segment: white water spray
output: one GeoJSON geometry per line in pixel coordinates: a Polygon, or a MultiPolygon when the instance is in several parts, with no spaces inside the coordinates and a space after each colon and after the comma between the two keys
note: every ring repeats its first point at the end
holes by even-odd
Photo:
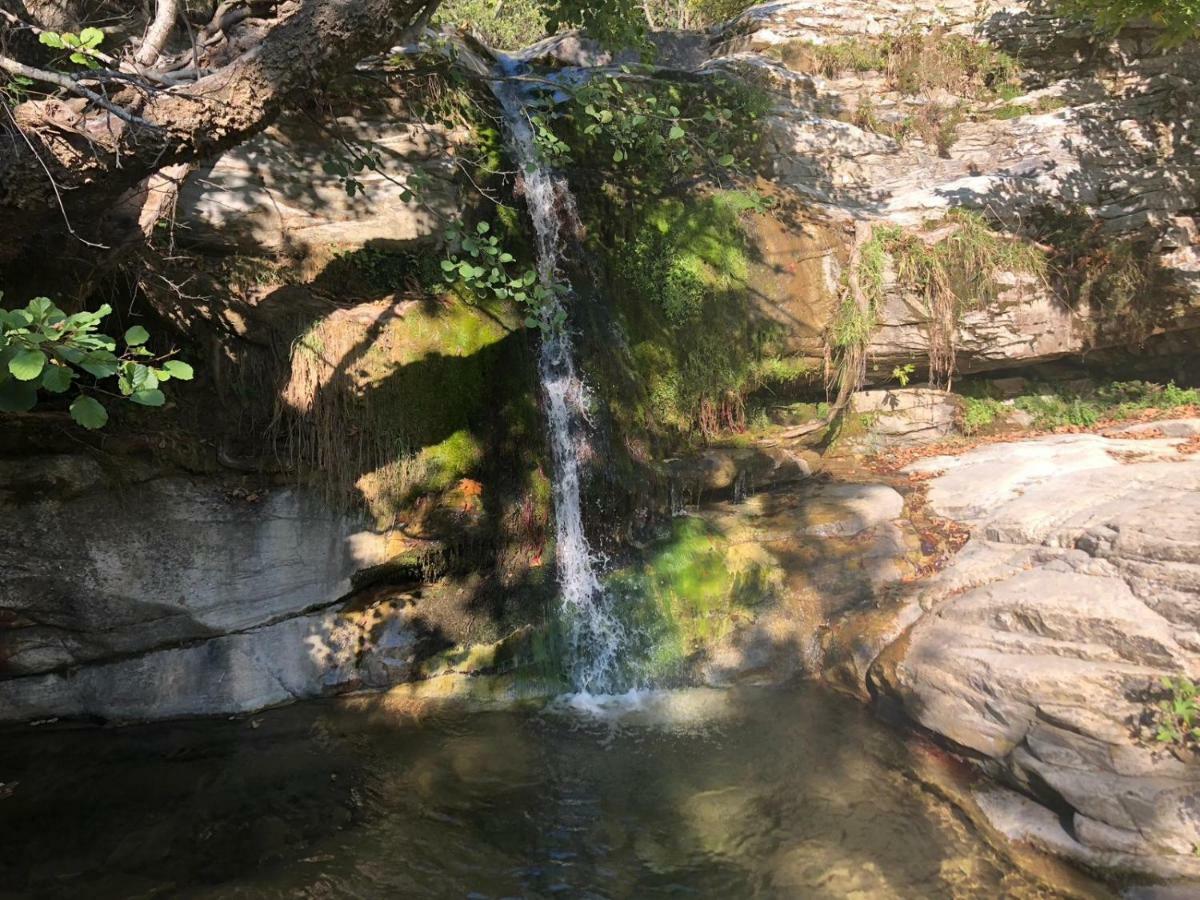
{"type": "MultiPolygon", "coordinates": [[[[494,92],[504,113],[508,145],[523,174],[524,195],[536,235],[538,274],[549,298],[540,312],[542,327],[539,374],[547,409],[547,422],[554,465],[553,480],[557,568],[562,596],[562,609],[569,642],[569,672],[574,688],[583,693],[607,693],[619,688],[620,651],[626,635],[597,576],[595,561],[584,531],[581,504],[581,460],[587,447],[587,394],[575,368],[573,346],[562,301],[573,296],[562,273],[562,220],[575,221],[578,215],[566,179],[541,163],[523,92],[514,80],[494,82],[494,92]]],[[[523,71],[522,64],[501,57],[502,72],[510,79],[523,71]]]]}

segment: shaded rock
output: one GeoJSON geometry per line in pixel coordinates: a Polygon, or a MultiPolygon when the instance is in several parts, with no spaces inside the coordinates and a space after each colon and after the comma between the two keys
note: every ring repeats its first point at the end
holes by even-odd
{"type": "Polygon", "coordinates": [[[140,653],[168,644],[255,627],[331,603],[349,592],[353,573],[388,560],[388,536],[370,531],[356,518],[333,513],[316,498],[290,488],[263,489],[260,493],[234,492],[231,485],[172,477],[116,482],[87,457],[57,456],[1,464],[7,489],[0,497],[0,521],[9,537],[0,553],[0,563],[7,574],[0,584],[0,674],[23,675],[71,666],[108,656],[140,653]]]}
{"type": "Polygon", "coordinates": [[[713,448],[694,456],[668,461],[665,467],[670,477],[677,483],[682,495],[681,499],[688,505],[696,505],[704,500],[728,497],[740,498],[773,485],[806,478],[812,474],[812,464],[805,454],[795,452],[779,447],[756,447],[752,448],[713,448]]]}
{"type": "Polygon", "coordinates": [[[800,673],[818,677],[837,665],[866,667],[897,632],[895,607],[881,613],[878,603],[884,590],[912,571],[907,560],[918,540],[908,524],[899,520],[904,500],[888,485],[831,483],[789,486],[755,496],[740,504],[718,504],[701,514],[730,545],[732,555],[754,560],[769,576],[762,580],[768,590],[747,618],[707,648],[702,680],[720,684],[747,678],[776,680],[800,673]]]}
{"type": "Polygon", "coordinates": [[[869,417],[867,436],[860,441],[873,450],[888,446],[910,446],[933,442],[955,433],[955,424],[958,412],[957,402],[952,395],[944,391],[922,388],[898,388],[894,389],[860,391],[851,396],[851,411],[869,417]]]}
{"type": "Polygon", "coordinates": [[[351,197],[339,176],[322,168],[334,145],[329,135],[300,118],[286,117],[259,136],[228,151],[192,173],[180,189],[179,216],[186,229],[180,233],[190,242],[250,253],[284,253],[298,255],[335,248],[354,250],[374,241],[395,244],[439,234],[447,220],[456,216],[460,201],[451,178],[455,166],[447,154],[450,138],[436,129],[381,116],[338,119],[333,127],[378,155],[380,166],[354,174],[363,187],[351,197]],[[414,175],[420,176],[420,202],[405,201],[402,196],[408,188],[417,191],[414,175]]]}

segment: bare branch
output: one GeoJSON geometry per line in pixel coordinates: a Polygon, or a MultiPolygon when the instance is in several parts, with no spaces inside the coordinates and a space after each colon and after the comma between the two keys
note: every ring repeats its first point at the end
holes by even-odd
{"type": "Polygon", "coordinates": [[[144,40],[134,57],[136,63],[142,66],[152,65],[161,54],[173,30],[180,11],[179,0],[157,0],[155,17],[148,29],[144,40]]]}
{"type": "Polygon", "coordinates": [[[128,123],[154,129],[152,124],[109,101],[106,97],[85,87],[76,79],[69,75],[63,73],[31,67],[5,56],[0,55],[0,69],[11,74],[58,86],[89,100],[98,106],[128,123]]]}

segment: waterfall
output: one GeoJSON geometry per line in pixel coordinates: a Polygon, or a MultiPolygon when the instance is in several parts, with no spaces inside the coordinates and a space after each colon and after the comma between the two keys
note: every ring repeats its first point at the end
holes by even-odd
{"type": "Polygon", "coordinates": [[[584,532],[581,504],[581,465],[587,444],[587,391],[576,371],[573,345],[564,305],[574,296],[562,270],[563,247],[561,222],[577,220],[577,209],[565,178],[541,163],[523,91],[512,78],[525,70],[522,63],[500,57],[501,70],[508,80],[493,81],[493,89],[503,112],[508,147],[523,173],[525,199],[535,232],[538,276],[549,297],[540,312],[542,336],[539,360],[539,376],[546,403],[547,425],[552,453],[557,572],[560,584],[562,611],[568,639],[568,667],[573,686],[582,693],[606,693],[617,689],[625,632],[598,577],[595,559],[584,532]]]}

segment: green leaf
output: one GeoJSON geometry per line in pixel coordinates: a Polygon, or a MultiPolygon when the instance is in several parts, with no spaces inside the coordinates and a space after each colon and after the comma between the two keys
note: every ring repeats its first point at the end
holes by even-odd
{"type": "Polygon", "coordinates": [[[486,234],[490,230],[490,226],[488,222],[484,221],[480,221],[476,227],[477,232],[481,235],[486,234]]]}
{"type": "Polygon", "coordinates": [[[32,381],[40,375],[46,362],[46,354],[40,350],[32,349],[20,350],[9,362],[8,367],[13,377],[21,381],[32,381]]]}
{"type": "Polygon", "coordinates": [[[95,430],[104,426],[108,420],[108,413],[102,404],[90,396],[82,395],[75,399],[69,407],[69,411],[74,421],[89,430],[95,430]]]}
{"type": "Polygon", "coordinates": [[[60,35],[62,43],[68,47],[77,48],[81,46],[81,42],[76,34],[65,32],[60,35]]]}
{"type": "Polygon", "coordinates": [[[614,163],[621,163],[625,159],[625,155],[622,149],[618,148],[613,152],[612,158],[614,163]]]}
{"type": "Polygon", "coordinates": [[[191,365],[181,360],[173,359],[164,363],[163,368],[170,376],[176,379],[184,381],[192,380],[194,376],[194,371],[191,365]]]}
{"type": "Polygon", "coordinates": [[[718,164],[723,167],[728,167],[733,165],[735,160],[734,156],[731,154],[725,154],[718,159],[718,164]]]}
{"type": "Polygon", "coordinates": [[[31,382],[22,382],[6,376],[0,383],[0,412],[26,412],[33,409],[37,401],[37,385],[31,382]]]}
{"type": "Polygon", "coordinates": [[[683,138],[686,133],[682,127],[675,125],[671,128],[668,136],[670,140],[678,140],[683,138]]]}
{"type": "Polygon", "coordinates": [[[57,49],[63,49],[65,46],[61,36],[57,33],[48,31],[44,31],[39,36],[39,42],[44,45],[57,49]]]}
{"type": "Polygon", "coordinates": [[[453,271],[456,267],[456,263],[449,259],[442,259],[440,264],[441,268],[444,272],[448,272],[453,271]]]}
{"type": "Polygon", "coordinates": [[[82,369],[97,378],[107,378],[117,373],[118,363],[109,351],[96,351],[84,357],[79,364],[82,369]]]}
{"type": "Polygon", "coordinates": [[[30,301],[27,307],[28,313],[33,317],[33,321],[40,322],[45,321],[53,312],[61,312],[50,299],[43,297],[39,297],[30,301]]]}
{"type": "Polygon", "coordinates": [[[135,325],[127,330],[124,337],[125,343],[130,346],[135,346],[143,344],[148,340],[150,336],[148,331],[143,327],[139,325],[135,325]]]}
{"type": "Polygon", "coordinates": [[[79,39],[82,45],[90,49],[95,47],[101,44],[104,38],[104,33],[100,29],[93,27],[85,27],[79,34],[79,39]]]}
{"type": "Polygon", "coordinates": [[[155,389],[150,389],[146,390],[139,390],[130,395],[129,399],[136,403],[147,406],[156,407],[162,406],[165,402],[165,396],[162,391],[155,389]]]}
{"type": "Polygon", "coordinates": [[[47,365],[42,373],[41,384],[43,388],[52,393],[64,393],[70,386],[75,375],[69,367],[60,365],[47,365]]]}

